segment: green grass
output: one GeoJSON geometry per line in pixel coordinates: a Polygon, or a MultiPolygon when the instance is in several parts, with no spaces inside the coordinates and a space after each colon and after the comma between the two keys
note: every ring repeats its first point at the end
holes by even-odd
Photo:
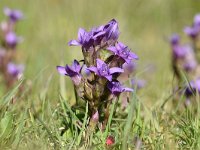
{"type": "MultiPolygon", "coordinates": [[[[0,11],[5,6],[20,9],[24,12],[26,18],[17,25],[17,33],[23,36],[25,40],[18,48],[17,61],[27,64],[23,80],[18,82],[8,93],[5,91],[1,81],[0,90],[0,149],[112,149],[135,149],[137,144],[142,141],[141,149],[200,149],[200,123],[199,109],[198,105],[194,105],[190,108],[186,109],[182,104],[183,100],[179,100],[180,105],[174,104],[172,95],[173,75],[170,66],[170,48],[166,40],[172,32],[177,32],[183,35],[182,31],[183,27],[191,23],[194,15],[200,10],[200,1],[196,0],[169,0],[165,1],[161,0],[102,0],[100,1],[94,0],[0,0],[0,11]],[[147,80],[147,86],[133,95],[130,103],[127,109],[123,115],[119,117],[114,114],[110,117],[106,132],[97,131],[94,135],[87,135],[86,125],[88,121],[87,113],[83,113],[83,121],[76,116],[77,112],[71,106],[75,101],[71,80],[65,77],[61,77],[57,72],[55,67],[62,64],[69,63],[75,58],[80,59],[82,58],[79,47],[68,47],[66,42],[77,37],[77,33],[79,26],[88,29],[96,25],[103,24],[115,17],[118,20],[121,33],[120,40],[129,46],[133,51],[139,55],[138,66],[138,76],[147,80]],[[115,144],[112,148],[105,147],[105,140],[108,134],[115,136],[115,144]],[[25,85],[25,87],[19,98],[13,104],[13,99],[18,92],[18,86],[25,85]]],[[[0,20],[5,19],[2,13],[0,13],[0,20]]],[[[183,37],[183,41],[189,40],[183,37]]],[[[87,104],[84,111],[87,112],[87,104]]]]}

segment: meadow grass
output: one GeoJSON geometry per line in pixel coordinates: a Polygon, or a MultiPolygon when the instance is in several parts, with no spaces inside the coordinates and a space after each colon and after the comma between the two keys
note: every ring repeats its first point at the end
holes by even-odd
{"type": "MultiPolygon", "coordinates": [[[[177,102],[173,102],[174,95],[172,89],[174,83],[173,79],[174,77],[170,67],[170,50],[167,39],[174,32],[182,33],[182,28],[190,23],[193,17],[200,9],[200,1],[196,0],[169,0],[165,1],[161,0],[125,0],[123,1],[117,0],[16,0],[0,0],[0,11],[5,6],[22,10],[25,15],[25,19],[17,25],[17,34],[24,36],[24,42],[19,45],[17,58],[19,62],[25,63],[26,67],[23,79],[17,83],[9,92],[5,90],[3,84],[0,85],[0,149],[112,149],[189,149],[200,149],[200,120],[198,103],[190,108],[184,108],[182,98],[177,102]],[[83,119],[81,120],[76,116],[77,112],[71,107],[75,100],[72,83],[67,77],[60,77],[56,70],[56,65],[63,65],[71,62],[73,58],[82,59],[80,50],[76,47],[68,47],[66,42],[77,37],[77,33],[79,26],[88,29],[93,26],[105,23],[113,18],[118,19],[121,34],[119,39],[129,46],[139,56],[137,77],[147,79],[147,85],[144,89],[134,92],[131,99],[128,107],[122,116],[111,115],[105,132],[97,131],[96,133],[86,136],[88,132],[86,126],[88,119],[87,112],[88,110],[87,103],[83,111],[83,119]],[[108,135],[113,135],[115,138],[115,144],[111,147],[105,146],[105,140],[108,135]],[[18,93],[18,87],[24,84],[27,86],[21,94],[19,98],[13,103],[13,99],[18,93]]],[[[0,13],[0,20],[5,19],[2,13],[0,13]]],[[[117,104],[113,103],[113,110],[117,104]]],[[[197,95],[197,103],[200,96],[197,95]]]]}

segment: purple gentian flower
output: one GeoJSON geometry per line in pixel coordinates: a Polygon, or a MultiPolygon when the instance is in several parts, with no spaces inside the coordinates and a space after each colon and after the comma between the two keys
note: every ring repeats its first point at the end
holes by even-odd
{"type": "Polygon", "coordinates": [[[189,72],[195,70],[196,66],[197,68],[197,63],[195,59],[188,61],[184,63],[184,66],[183,66],[185,70],[189,72]]]}
{"type": "Polygon", "coordinates": [[[180,36],[177,34],[173,34],[170,39],[171,46],[172,45],[178,45],[180,41],[180,36]]]}
{"type": "Polygon", "coordinates": [[[68,45],[71,46],[81,46],[87,49],[88,49],[93,46],[94,42],[94,38],[92,34],[92,32],[88,32],[81,28],[80,28],[78,32],[78,40],[73,40],[69,41],[68,45]]]}
{"type": "Polygon", "coordinates": [[[114,54],[123,59],[126,63],[130,63],[133,59],[138,59],[138,57],[135,53],[131,52],[131,51],[127,46],[126,47],[123,43],[119,42],[114,45],[116,46],[111,46],[107,48],[108,50],[113,52],[114,54]]]}
{"type": "Polygon", "coordinates": [[[131,82],[132,85],[137,87],[137,89],[141,89],[141,88],[145,87],[146,83],[146,81],[141,79],[132,79],[131,82]]]}
{"type": "Polygon", "coordinates": [[[24,65],[20,64],[22,65],[17,65],[13,63],[9,63],[7,66],[7,70],[8,74],[14,77],[15,78],[19,78],[22,74],[24,70],[24,65]]]}
{"type": "Polygon", "coordinates": [[[76,60],[75,59],[71,66],[67,65],[65,67],[61,66],[57,66],[57,69],[60,74],[65,75],[70,77],[75,85],[79,85],[81,81],[82,77],[80,73],[81,71],[81,66],[80,66],[78,61],[76,60]]]}
{"type": "Polygon", "coordinates": [[[122,73],[124,70],[120,68],[116,67],[109,68],[107,64],[103,61],[99,59],[97,59],[97,67],[92,66],[87,69],[97,74],[98,76],[103,77],[104,77],[110,81],[112,80],[112,74],[117,73],[122,73]]]}
{"type": "Polygon", "coordinates": [[[20,42],[20,38],[16,36],[17,35],[13,32],[10,32],[5,35],[5,40],[7,45],[12,48],[15,48],[18,43],[20,42]]]}
{"type": "Polygon", "coordinates": [[[200,14],[196,14],[198,15],[195,15],[194,20],[194,25],[196,26],[200,26],[200,14]]]}
{"type": "Polygon", "coordinates": [[[114,44],[117,40],[119,36],[119,32],[118,25],[117,21],[115,19],[111,19],[113,20],[109,21],[109,23],[104,26],[103,30],[105,33],[105,35],[104,40],[107,41],[108,44],[114,44]]]}
{"type": "Polygon", "coordinates": [[[189,54],[193,53],[193,50],[190,45],[184,44],[186,45],[175,44],[177,45],[172,45],[172,51],[173,49],[172,53],[173,51],[173,57],[176,59],[181,59],[185,57],[189,54]]]}
{"type": "Polygon", "coordinates": [[[186,27],[184,28],[184,32],[189,36],[194,39],[197,37],[200,31],[200,26],[194,25],[191,27],[186,27]]]}
{"type": "Polygon", "coordinates": [[[129,74],[133,73],[136,69],[137,66],[135,62],[132,62],[128,63],[124,63],[122,67],[123,68],[125,73],[129,74]]]}
{"type": "Polygon", "coordinates": [[[196,79],[194,82],[194,80],[190,82],[186,89],[185,94],[187,97],[191,96],[193,93],[194,92],[198,91],[196,92],[200,93],[200,78],[196,79]]]}
{"type": "Polygon", "coordinates": [[[100,26],[96,28],[94,28],[90,31],[88,32],[85,30],[81,28],[79,29],[78,34],[78,38],[77,40],[73,40],[69,41],[68,45],[71,46],[81,46],[86,49],[88,50],[90,47],[100,45],[104,45],[104,43],[115,43],[118,38],[119,34],[118,25],[116,21],[116,20],[112,19],[109,23],[104,26],[100,26]]]}
{"type": "Polygon", "coordinates": [[[108,84],[108,88],[111,92],[113,95],[118,96],[123,92],[133,92],[133,89],[129,88],[123,87],[120,82],[116,81],[112,81],[114,82],[109,82],[108,84]]]}
{"type": "Polygon", "coordinates": [[[5,9],[4,7],[4,14],[9,17],[9,18],[11,22],[15,22],[22,19],[23,17],[23,13],[22,12],[18,10],[13,10],[15,9],[11,10],[11,9],[6,7],[5,9]]]}

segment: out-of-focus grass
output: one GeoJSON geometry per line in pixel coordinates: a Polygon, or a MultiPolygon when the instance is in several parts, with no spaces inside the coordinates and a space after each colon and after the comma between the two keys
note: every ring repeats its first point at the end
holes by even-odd
{"type": "MultiPolygon", "coordinates": [[[[4,0],[0,0],[0,11],[5,5],[12,8],[21,9],[24,13],[25,19],[17,25],[17,34],[24,36],[24,42],[18,46],[18,61],[26,64],[25,79],[32,81],[32,89],[30,95],[23,98],[18,102],[20,106],[9,106],[11,112],[17,116],[15,124],[13,129],[21,130],[18,124],[23,116],[25,110],[29,113],[25,117],[28,121],[23,133],[22,143],[20,147],[27,146],[27,148],[33,147],[50,149],[49,143],[54,143],[53,140],[74,143],[69,139],[59,136],[58,126],[60,127],[61,120],[60,116],[56,113],[61,107],[57,105],[59,102],[59,76],[55,67],[60,64],[70,63],[74,58],[82,60],[80,47],[68,47],[67,42],[71,39],[76,39],[78,28],[81,27],[88,29],[93,26],[104,24],[114,17],[118,20],[121,34],[120,40],[129,46],[140,58],[138,62],[138,71],[142,72],[141,77],[147,79],[147,87],[142,90],[138,96],[145,109],[143,114],[144,120],[136,116],[137,119],[134,125],[136,125],[133,130],[140,133],[148,144],[152,146],[151,149],[156,148],[163,148],[163,143],[168,143],[176,145],[175,140],[172,138],[173,133],[179,139],[184,139],[185,135],[184,131],[175,133],[175,129],[182,130],[183,123],[178,121],[174,123],[179,128],[172,128],[166,125],[168,118],[162,118],[162,113],[157,116],[154,114],[160,104],[165,99],[170,95],[173,75],[170,69],[170,50],[167,40],[171,33],[176,32],[180,33],[185,25],[191,22],[193,17],[200,9],[200,1],[196,0],[181,1],[179,0],[169,0],[165,1],[161,0],[103,0],[99,1],[95,0],[4,0]],[[39,113],[39,117],[35,114],[31,104],[33,103],[39,113]],[[146,125],[150,119],[151,125],[146,125]],[[24,108],[21,113],[19,108],[24,108]],[[160,142],[155,141],[160,140],[160,142]]],[[[65,77],[66,85],[66,97],[73,97],[72,87],[69,79],[65,77]]],[[[190,125],[185,130],[195,129],[194,134],[194,139],[199,132],[197,129],[198,123],[190,124],[191,119],[189,119],[183,124],[190,125]]],[[[181,119],[182,117],[176,116],[168,122],[181,119]]],[[[6,18],[0,12],[0,20],[6,18]]],[[[1,90],[0,94],[3,95],[1,90]]]]}

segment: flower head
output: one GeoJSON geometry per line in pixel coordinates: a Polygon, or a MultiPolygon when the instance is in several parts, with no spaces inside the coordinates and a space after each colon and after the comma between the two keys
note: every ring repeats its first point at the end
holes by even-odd
{"type": "Polygon", "coordinates": [[[88,48],[99,45],[105,45],[105,43],[115,43],[118,38],[119,34],[118,28],[118,24],[117,24],[116,20],[112,19],[108,24],[101,26],[100,26],[96,28],[92,28],[92,30],[88,32],[84,29],[80,28],[78,32],[78,39],[76,40],[72,40],[67,43],[71,46],[81,46],[86,49],[90,49],[88,48]]]}
{"type": "Polygon", "coordinates": [[[104,40],[107,41],[108,44],[114,44],[117,40],[119,36],[119,32],[118,25],[117,21],[115,19],[111,19],[113,20],[109,21],[109,23],[104,26],[103,30],[105,33],[105,35],[104,40]]]}
{"type": "Polygon", "coordinates": [[[200,78],[197,79],[192,81],[191,80],[188,86],[186,88],[185,95],[188,97],[192,95],[193,93],[197,91],[199,94],[200,92],[200,78]]]}
{"type": "Polygon", "coordinates": [[[171,45],[175,45],[179,44],[180,40],[180,36],[177,34],[173,34],[170,39],[170,41],[171,45]]]}
{"type": "Polygon", "coordinates": [[[9,17],[10,21],[15,22],[23,18],[23,13],[22,12],[18,10],[14,10],[13,8],[13,10],[9,8],[5,7],[7,8],[4,8],[4,14],[9,17]]]}
{"type": "Polygon", "coordinates": [[[73,40],[69,41],[68,45],[69,44],[71,46],[81,46],[87,49],[88,49],[93,46],[94,42],[94,38],[92,34],[92,32],[88,32],[81,28],[80,28],[78,32],[78,40],[73,40]]]}
{"type": "Polygon", "coordinates": [[[190,60],[184,63],[184,66],[183,66],[185,70],[189,72],[194,70],[197,66],[197,63],[195,59],[191,59],[193,60],[190,60]]]}
{"type": "Polygon", "coordinates": [[[7,33],[5,37],[5,41],[8,46],[12,48],[15,48],[16,46],[20,41],[20,37],[17,37],[15,33],[14,32],[10,32],[8,33],[7,33]]]}
{"type": "Polygon", "coordinates": [[[7,70],[8,74],[15,78],[19,78],[22,74],[24,70],[24,65],[17,65],[13,63],[9,63],[7,66],[7,70]]]}
{"type": "Polygon", "coordinates": [[[131,82],[133,86],[137,86],[137,89],[141,89],[141,88],[145,87],[146,83],[146,81],[141,79],[132,79],[131,82]]]}
{"type": "Polygon", "coordinates": [[[185,45],[187,44],[183,45],[178,44],[176,45],[172,45],[173,58],[174,57],[176,59],[180,59],[186,57],[189,53],[193,53],[193,51],[190,45],[185,45]]]}
{"type": "Polygon", "coordinates": [[[76,60],[75,59],[71,66],[67,65],[65,67],[61,66],[57,66],[57,70],[60,74],[68,76],[71,78],[75,85],[79,85],[81,81],[81,77],[82,78],[80,73],[81,71],[81,66],[80,66],[78,61],[76,60]]]}
{"type": "Polygon", "coordinates": [[[123,69],[116,67],[109,68],[107,64],[103,61],[99,59],[95,60],[97,61],[97,65],[96,67],[92,66],[87,69],[95,73],[99,76],[101,77],[105,77],[107,80],[111,81],[112,79],[112,74],[116,73],[120,73],[123,72],[123,69]]]}
{"type": "Polygon", "coordinates": [[[200,31],[200,26],[194,25],[191,27],[186,27],[184,28],[184,32],[189,36],[194,39],[197,37],[200,31]]]}
{"type": "Polygon", "coordinates": [[[123,43],[119,42],[114,45],[116,46],[111,46],[107,48],[108,50],[112,52],[119,57],[123,59],[126,63],[130,63],[133,59],[138,59],[138,57],[135,53],[131,52],[131,51],[127,46],[126,47],[123,43]]]}
{"type": "Polygon", "coordinates": [[[194,20],[194,25],[196,26],[200,26],[200,14],[196,14],[198,15],[195,15],[194,20]]]}
{"type": "Polygon", "coordinates": [[[121,94],[119,93],[126,92],[133,92],[133,89],[129,88],[123,87],[120,82],[116,81],[113,81],[108,83],[108,88],[111,92],[113,95],[118,96],[121,94]]]}

